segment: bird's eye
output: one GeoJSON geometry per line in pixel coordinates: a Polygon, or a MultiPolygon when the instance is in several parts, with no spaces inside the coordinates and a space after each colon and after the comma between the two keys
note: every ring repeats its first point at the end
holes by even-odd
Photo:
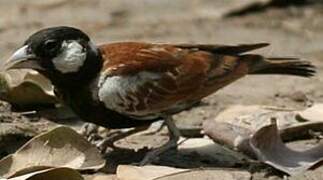
{"type": "Polygon", "coordinates": [[[51,51],[57,48],[59,44],[58,41],[54,40],[49,40],[44,43],[44,47],[47,51],[51,51]]]}

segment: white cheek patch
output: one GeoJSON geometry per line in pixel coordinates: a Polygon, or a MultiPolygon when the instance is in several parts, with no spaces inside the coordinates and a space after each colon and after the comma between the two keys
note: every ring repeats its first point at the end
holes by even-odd
{"type": "Polygon", "coordinates": [[[56,69],[63,73],[68,73],[77,72],[83,65],[86,59],[86,53],[83,48],[78,42],[74,41],[64,41],[62,45],[62,50],[60,54],[56,57],[53,59],[53,63],[56,69]]]}

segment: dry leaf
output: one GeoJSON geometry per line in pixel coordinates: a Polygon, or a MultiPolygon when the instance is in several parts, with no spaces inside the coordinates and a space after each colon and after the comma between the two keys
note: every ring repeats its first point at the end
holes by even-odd
{"type": "Polygon", "coordinates": [[[280,170],[289,174],[295,174],[303,172],[321,161],[323,157],[323,145],[318,145],[307,150],[295,150],[286,146],[283,142],[284,139],[290,141],[292,140],[310,137],[310,130],[315,131],[323,132],[323,122],[295,123],[296,111],[285,111],[273,112],[275,108],[270,110],[265,110],[256,106],[253,106],[249,109],[245,109],[249,107],[234,106],[236,107],[227,110],[214,120],[205,121],[203,125],[204,133],[217,143],[223,144],[231,148],[242,152],[248,155],[272,166],[280,170]],[[277,118],[282,125],[280,130],[278,130],[277,123],[266,125],[270,120],[277,118]],[[261,121],[265,123],[261,128],[261,121]]]}
{"type": "MultiPolygon", "coordinates": [[[[294,136],[294,133],[299,134],[303,134],[297,132],[306,132],[313,127],[319,127],[323,130],[323,123],[319,124],[315,123],[306,123],[286,128],[279,131],[277,127],[276,123],[265,126],[261,128],[252,135],[248,135],[243,128],[229,124],[217,123],[213,121],[208,121],[204,123],[205,133],[216,142],[221,142],[244,153],[276,168],[288,174],[292,175],[304,172],[323,160],[323,145],[321,144],[305,151],[300,151],[289,148],[283,142],[279,133],[283,133],[285,137],[294,136]]],[[[250,130],[249,134],[251,134],[250,130]]]]}
{"type": "Polygon", "coordinates": [[[117,175],[111,174],[104,174],[100,173],[96,173],[92,175],[85,175],[83,176],[85,180],[118,180],[116,176],[117,175]]]}
{"type": "Polygon", "coordinates": [[[285,142],[302,139],[308,139],[313,138],[313,134],[310,133],[313,132],[323,132],[323,122],[305,122],[303,123],[302,123],[290,126],[279,130],[280,135],[281,139],[285,142]]]}
{"type": "Polygon", "coordinates": [[[201,156],[207,156],[211,157],[215,156],[218,152],[215,154],[214,152],[218,150],[219,147],[215,144],[214,143],[211,139],[207,138],[192,138],[184,141],[183,143],[179,144],[178,148],[179,152],[190,154],[191,153],[197,154],[201,156]]]}
{"type": "Polygon", "coordinates": [[[32,105],[39,104],[53,104],[57,103],[57,101],[53,91],[53,87],[48,79],[38,73],[38,72],[30,70],[12,70],[0,73],[0,99],[8,102],[14,104],[22,106],[32,105]]]}
{"type": "Polygon", "coordinates": [[[63,127],[58,127],[48,132],[35,137],[28,142],[15,153],[4,158],[0,162],[0,176],[7,177],[31,171],[36,168],[41,169],[45,167],[67,167],[79,170],[94,170],[102,168],[104,166],[105,160],[101,156],[98,150],[80,135],[70,128],[61,126],[63,127]]]}
{"type": "Polygon", "coordinates": [[[48,169],[42,170],[34,172],[20,176],[8,179],[9,180],[83,180],[83,177],[76,171],[72,169],[68,168],[50,168],[48,169]]]}
{"type": "Polygon", "coordinates": [[[313,106],[303,111],[301,111],[298,113],[301,118],[308,121],[312,121],[323,122],[323,104],[314,104],[313,106]]]}
{"type": "Polygon", "coordinates": [[[316,169],[307,171],[304,173],[293,176],[288,178],[288,180],[322,180],[323,178],[323,167],[321,166],[317,168],[316,169]]]}
{"type": "Polygon", "coordinates": [[[199,158],[201,161],[206,160],[210,162],[221,162],[221,163],[231,167],[237,164],[241,163],[241,158],[242,160],[241,154],[238,154],[231,151],[218,144],[214,143],[212,139],[206,138],[191,138],[189,139],[188,139],[183,142],[180,140],[179,142],[181,142],[178,146],[178,151],[180,154],[187,155],[193,155],[199,158]]]}
{"type": "Polygon", "coordinates": [[[225,180],[250,180],[251,178],[251,174],[247,171],[238,170],[230,169],[205,169],[199,170],[201,169],[197,170],[191,170],[177,173],[154,179],[157,180],[196,180],[194,179],[203,180],[220,180],[218,179],[225,180]]]}
{"type": "Polygon", "coordinates": [[[277,119],[279,127],[286,127],[292,124],[299,123],[295,118],[297,113],[291,109],[289,109],[278,107],[263,106],[255,105],[243,106],[245,105],[235,105],[226,109],[218,114],[214,120],[214,121],[223,123],[227,123],[247,129],[253,131],[253,132],[266,125],[271,124],[270,119],[273,117],[277,119]]]}
{"type": "Polygon", "coordinates": [[[29,140],[33,137],[44,131],[46,129],[39,123],[33,124],[33,125],[22,123],[0,123],[1,124],[0,129],[0,154],[3,155],[2,157],[7,154],[12,153],[14,152],[29,140]]]}
{"type": "MultiPolygon", "coordinates": [[[[262,127],[271,124],[271,119],[273,118],[277,119],[280,129],[287,129],[291,126],[300,122],[296,119],[297,115],[297,111],[290,109],[283,108],[279,107],[261,106],[256,105],[248,106],[239,105],[235,105],[228,108],[223,111],[213,120],[205,121],[203,125],[203,128],[206,134],[210,136],[216,142],[229,147],[236,150],[239,150],[252,156],[254,155],[248,143],[250,136],[262,127]]],[[[301,136],[304,133],[295,133],[297,134],[289,133],[283,133],[283,140],[292,140],[301,136]]]]}
{"type": "Polygon", "coordinates": [[[320,144],[310,149],[303,151],[298,151],[290,148],[285,145],[280,137],[278,129],[276,123],[271,124],[260,129],[254,134],[250,140],[250,144],[253,149],[259,160],[276,168],[291,175],[299,174],[303,172],[312,167],[323,160],[323,144],[320,144]]]}
{"type": "Polygon", "coordinates": [[[146,166],[142,167],[134,166],[119,165],[117,171],[117,176],[118,180],[190,180],[194,179],[205,180],[211,179],[236,180],[236,179],[243,180],[248,180],[251,178],[251,174],[246,171],[242,171],[231,169],[198,169],[194,170],[186,169],[188,170],[169,167],[161,166],[146,166]]]}
{"type": "Polygon", "coordinates": [[[117,169],[117,179],[120,180],[151,180],[161,177],[175,173],[186,171],[188,170],[182,169],[162,166],[142,166],[142,167],[126,165],[119,165],[117,169]]]}
{"type": "Polygon", "coordinates": [[[237,126],[228,123],[224,123],[218,122],[211,120],[203,122],[203,128],[206,135],[208,135],[211,139],[217,143],[221,144],[235,150],[240,151],[252,157],[256,157],[254,153],[249,144],[249,139],[252,133],[250,130],[237,126]]]}

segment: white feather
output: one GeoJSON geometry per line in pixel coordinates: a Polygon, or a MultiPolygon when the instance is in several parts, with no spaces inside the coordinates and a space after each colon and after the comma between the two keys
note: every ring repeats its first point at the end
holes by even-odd
{"type": "Polygon", "coordinates": [[[63,73],[68,73],[77,72],[83,65],[86,59],[86,52],[85,52],[83,47],[78,42],[74,41],[64,41],[61,48],[63,48],[61,52],[58,56],[53,59],[53,63],[56,69],[63,73]]]}
{"type": "Polygon", "coordinates": [[[131,112],[127,112],[127,108],[131,106],[131,107],[135,107],[139,101],[136,97],[132,96],[129,99],[129,94],[135,93],[138,89],[140,87],[147,82],[155,81],[160,78],[160,75],[158,74],[147,72],[141,72],[134,76],[113,76],[101,77],[98,84],[99,88],[98,94],[100,101],[104,103],[105,107],[118,112],[130,115],[137,116],[141,116],[148,112],[137,112],[139,111],[131,112]]]}

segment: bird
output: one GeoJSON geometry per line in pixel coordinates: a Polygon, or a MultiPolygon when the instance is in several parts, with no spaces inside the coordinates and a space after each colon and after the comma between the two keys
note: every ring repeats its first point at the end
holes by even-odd
{"type": "Polygon", "coordinates": [[[303,77],[310,77],[315,75],[315,66],[308,61],[292,58],[267,58],[261,55],[248,52],[270,45],[266,43],[246,44],[235,45],[204,44],[129,42],[115,42],[96,45],[84,31],[74,27],[59,26],[42,29],[30,35],[20,48],[14,52],[5,64],[5,69],[34,69],[49,79],[55,88],[55,94],[83,120],[104,127],[117,129],[142,127],[163,119],[168,128],[170,139],[166,144],[149,152],[143,159],[141,165],[148,164],[155,158],[172,147],[176,147],[180,132],[173,121],[172,116],[193,106],[209,95],[239,79],[247,75],[261,75],[268,74],[291,75],[303,77]]]}

